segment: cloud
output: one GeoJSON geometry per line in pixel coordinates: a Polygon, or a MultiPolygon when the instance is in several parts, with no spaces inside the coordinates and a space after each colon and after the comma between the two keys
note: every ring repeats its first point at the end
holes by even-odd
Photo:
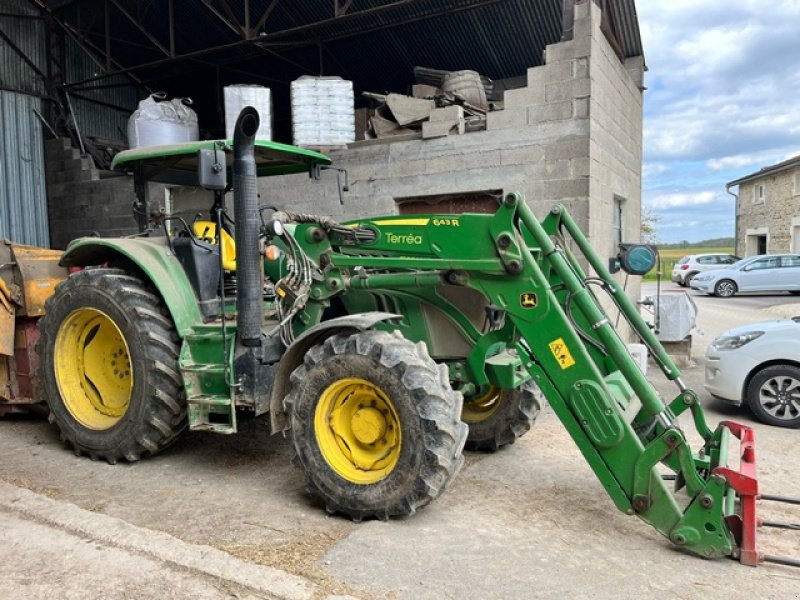
{"type": "Polygon", "coordinates": [[[699,206],[708,204],[720,198],[717,192],[709,191],[695,193],[676,193],[656,195],[645,199],[645,204],[650,207],[657,210],[661,209],[681,207],[699,206]]]}
{"type": "Polygon", "coordinates": [[[761,0],[726,1],[722,0],[650,0],[636,3],[648,68],[645,97],[643,198],[662,218],[663,239],[672,234],[684,240],[733,235],[732,200],[725,192],[725,183],[800,153],[800,109],[796,108],[800,92],[800,0],[775,0],[767,10],[761,0]]]}

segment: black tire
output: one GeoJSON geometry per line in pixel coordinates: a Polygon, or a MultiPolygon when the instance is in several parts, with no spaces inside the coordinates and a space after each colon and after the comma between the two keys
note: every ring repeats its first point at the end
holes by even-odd
{"type": "Polygon", "coordinates": [[[486,451],[493,452],[504,446],[512,444],[520,437],[531,429],[543,405],[542,395],[537,386],[530,381],[519,388],[515,389],[496,390],[498,397],[492,398],[492,405],[481,404],[487,414],[483,416],[477,406],[470,412],[470,399],[465,399],[462,418],[470,428],[465,448],[474,451],[486,451]],[[493,406],[494,401],[497,405],[493,406]]]}
{"type": "Polygon", "coordinates": [[[687,287],[688,283],[684,280],[679,279],[677,282],[677,284],[681,287],[687,287]]]}
{"type": "Polygon", "coordinates": [[[754,375],[747,388],[747,402],[754,415],[761,421],[770,425],[792,428],[800,427],[800,368],[792,365],[774,365],[765,368],[754,375]]]}
{"type": "Polygon", "coordinates": [[[63,440],[71,445],[77,455],[86,454],[94,460],[103,459],[113,464],[122,459],[133,462],[158,452],[174,441],[187,425],[186,404],[178,363],[179,338],[163,301],[138,278],[118,269],[92,268],[75,273],[57,287],[55,294],[46,303],[46,315],[38,322],[41,334],[38,348],[43,389],[50,412],[50,422],[56,424],[63,440]],[[107,372],[117,359],[130,370],[131,383],[126,402],[119,415],[105,416],[90,399],[89,387],[104,407],[103,394],[87,373],[88,358],[82,358],[83,371],[74,376],[68,368],[70,358],[56,360],[56,349],[69,358],[70,328],[80,327],[80,316],[94,312],[106,319],[85,334],[83,346],[77,346],[77,353],[99,357],[107,372]],[[113,360],[108,356],[109,348],[89,349],[102,327],[112,328],[107,323],[113,324],[128,353],[113,360]],[[100,428],[86,425],[97,420],[103,424],[100,428]],[[70,386],[69,376],[82,383],[70,386]],[[61,390],[62,381],[67,390],[66,399],[61,390]]]}
{"type": "Polygon", "coordinates": [[[800,295],[800,290],[790,290],[789,292],[790,294],[795,296],[800,295]]]}
{"type": "Polygon", "coordinates": [[[694,277],[699,273],[695,272],[692,272],[687,275],[684,279],[684,287],[692,285],[691,284],[691,282],[694,277]]]}
{"type": "MultiPolygon", "coordinates": [[[[467,427],[460,420],[462,396],[450,388],[446,367],[439,366],[429,356],[424,344],[413,344],[396,332],[392,334],[373,330],[350,335],[335,335],[308,351],[304,363],[291,374],[291,390],[283,402],[290,426],[289,434],[296,452],[295,463],[305,470],[308,492],[322,498],[329,513],[343,513],[354,520],[377,517],[384,520],[394,516],[409,515],[438,497],[448,487],[465,460],[461,454],[467,436],[467,427]],[[379,391],[392,411],[383,425],[398,432],[394,434],[399,442],[382,452],[396,462],[383,471],[366,469],[365,476],[371,481],[355,481],[348,471],[353,465],[333,466],[337,451],[344,457],[345,453],[323,440],[340,438],[325,438],[333,433],[334,413],[328,411],[332,389],[356,379],[379,391]],[[386,423],[398,423],[396,428],[386,426],[386,423]]],[[[346,404],[362,397],[353,392],[338,401],[343,411],[346,404]]],[[[353,457],[355,451],[368,451],[362,440],[351,440],[356,445],[355,450],[347,446],[353,457]]],[[[355,413],[372,409],[359,403],[355,413]]]]}
{"type": "Polygon", "coordinates": [[[727,279],[722,279],[715,284],[714,291],[714,296],[726,298],[731,297],[735,295],[737,291],[737,286],[735,282],[731,280],[727,279]]]}

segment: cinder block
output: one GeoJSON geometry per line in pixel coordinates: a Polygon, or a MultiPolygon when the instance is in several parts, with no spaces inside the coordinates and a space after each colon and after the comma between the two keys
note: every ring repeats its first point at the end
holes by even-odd
{"type": "Polygon", "coordinates": [[[550,180],[544,182],[544,197],[550,199],[555,199],[588,197],[589,193],[589,178],[582,178],[580,179],[572,179],[550,180]]]}
{"type": "Polygon", "coordinates": [[[545,89],[543,83],[538,85],[525,87],[506,91],[504,95],[504,100],[506,109],[523,109],[533,105],[545,103],[545,89]]]}
{"type": "Polygon", "coordinates": [[[545,150],[545,156],[548,161],[554,160],[580,158],[589,156],[589,141],[588,137],[577,137],[570,139],[556,142],[547,146],[545,150]]]}
{"type": "Polygon", "coordinates": [[[537,164],[544,161],[545,151],[542,146],[523,146],[519,147],[505,148],[501,150],[501,165],[507,165],[532,164],[537,164]]]}
{"type": "Polygon", "coordinates": [[[590,61],[588,57],[580,57],[572,60],[573,72],[573,78],[578,79],[586,78],[590,77],[590,61]]]}
{"type": "Polygon", "coordinates": [[[571,101],[555,102],[528,107],[528,124],[535,124],[550,121],[564,120],[572,118],[572,112],[573,108],[571,101]]]}
{"type": "Polygon", "coordinates": [[[528,120],[527,109],[506,109],[501,111],[492,111],[487,114],[487,131],[497,130],[523,127],[528,124],[528,120]]]}
{"type": "Polygon", "coordinates": [[[584,97],[582,98],[578,98],[574,100],[574,106],[573,113],[576,118],[588,118],[590,115],[590,97],[584,97]]]}
{"type": "Polygon", "coordinates": [[[547,64],[562,61],[569,60],[580,57],[586,57],[591,55],[592,41],[592,37],[582,37],[571,40],[560,42],[546,46],[545,55],[545,60],[547,64]]]}
{"type": "Polygon", "coordinates": [[[579,97],[588,96],[591,94],[591,81],[588,77],[583,79],[575,79],[566,81],[547,84],[545,88],[545,97],[547,102],[559,102],[569,100],[579,97]]]}
{"type": "Polygon", "coordinates": [[[574,17],[576,20],[581,19],[585,19],[590,17],[590,9],[589,4],[591,4],[593,0],[576,0],[574,8],[574,17]]]}
{"type": "Polygon", "coordinates": [[[582,178],[590,176],[591,161],[589,157],[582,157],[578,158],[574,158],[570,160],[571,170],[571,178],[582,178]]]}
{"type": "Polygon", "coordinates": [[[437,108],[431,111],[429,119],[432,122],[444,122],[448,121],[453,123],[464,118],[464,107],[452,105],[447,107],[437,108]]]}
{"type": "Polygon", "coordinates": [[[572,178],[571,167],[571,161],[567,159],[561,159],[563,160],[549,161],[545,162],[545,168],[546,178],[555,180],[568,179],[572,178]]]}
{"type": "Polygon", "coordinates": [[[465,132],[465,121],[462,119],[456,122],[450,121],[426,121],[422,123],[422,139],[431,139],[441,137],[445,137],[452,134],[457,135],[463,135],[465,132]]]}

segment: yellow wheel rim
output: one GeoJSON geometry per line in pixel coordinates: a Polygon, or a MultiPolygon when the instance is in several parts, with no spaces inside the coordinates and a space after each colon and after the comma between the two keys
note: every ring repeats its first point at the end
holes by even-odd
{"type": "Polygon", "coordinates": [[[82,308],[72,312],[62,323],[56,336],[54,352],[55,376],[59,391],[66,407],[74,418],[88,429],[105,430],[117,424],[128,409],[133,385],[132,367],[127,345],[118,327],[110,317],[101,311],[93,308],[82,308]]]}
{"type": "Polygon", "coordinates": [[[360,378],[344,378],[333,383],[321,394],[315,413],[314,422],[316,439],[324,459],[339,476],[353,483],[362,484],[376,483],[390,474],[397,464],[401,447],[401,434],[400,421],[391,400],[379,387],[368,381],[360,378]]]}
{"type": "Polygon", "coordinates": [[[502,398],[502,389],[490,385],[480,394],[465,401],[463,405],[462,414],[462,421],[469,423],[476,423],[486,420],[494,414],[500,405],[502,398]]]}

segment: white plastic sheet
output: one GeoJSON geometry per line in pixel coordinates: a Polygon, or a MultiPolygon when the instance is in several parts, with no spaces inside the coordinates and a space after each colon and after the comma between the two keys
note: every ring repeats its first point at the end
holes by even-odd
{"type": "Polygon", "coordinates": [[[259,112],[260,122],[259,128],[256,134],[256,139],[267,140],[272,140],[272,115],[271,92],[269,88],[257,85],[236,84],[224,87],[225,122],[226,138],[232,140],[234,127],[239,114],[244,107],[253,106],[259,112]]]}
{"type": "Polygon", "coordinates": [[[305,76],[291,83],[291,94],[293,137],[296,146],[342,146],[355,140],[355,117],[353,83],[338,77],[311,77],[305,76]]]}

